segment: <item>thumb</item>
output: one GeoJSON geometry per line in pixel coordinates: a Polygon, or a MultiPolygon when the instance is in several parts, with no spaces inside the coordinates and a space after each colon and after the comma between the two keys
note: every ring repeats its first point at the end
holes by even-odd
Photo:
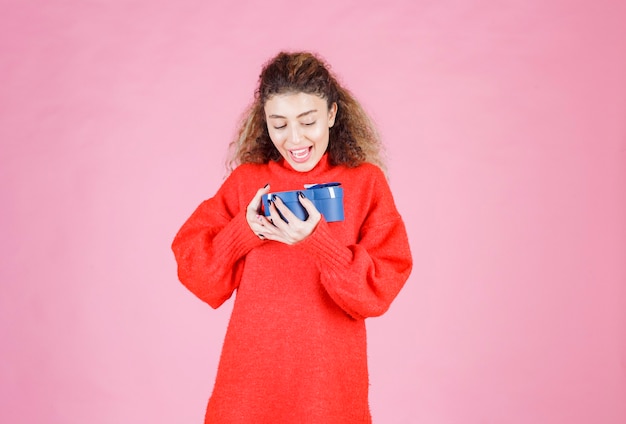
{"type": "Polygon", "coordinates": [[[260,210],[261,206],[261,197],[265,194],[269,193],[270,188],[270,184],[268,183],[263,187],[257,190],[256,194],[255,195],[252,199],[248,206],[248,208],[253,210],[256,211],[260,210]]]}

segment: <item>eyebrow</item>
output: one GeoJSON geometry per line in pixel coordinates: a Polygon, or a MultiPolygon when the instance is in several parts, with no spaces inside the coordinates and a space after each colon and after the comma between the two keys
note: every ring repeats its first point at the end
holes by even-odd
{"type": "MultiPolygon", "coordinates": [[[[302,113],[297,116],[297,118],[300,118],[315,112],[317,112],[317,109],[313,109],[302,113]]],[[[286,117],[279,115],[273,114],[268,116],[270,117],[268,118],[275,119],[287,119],[286,117]]]]}

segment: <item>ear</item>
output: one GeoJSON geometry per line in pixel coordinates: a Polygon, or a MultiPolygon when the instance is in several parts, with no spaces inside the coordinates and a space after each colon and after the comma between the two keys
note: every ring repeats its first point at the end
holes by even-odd
{"type": "Polygon", "coordinates": [[[329,128],[333,127],[335,122],[336,115],[337,113],[338,107],[336,102],[333,102],[329,109],[329,120],[328,118],[329,124],[329,128]]]}

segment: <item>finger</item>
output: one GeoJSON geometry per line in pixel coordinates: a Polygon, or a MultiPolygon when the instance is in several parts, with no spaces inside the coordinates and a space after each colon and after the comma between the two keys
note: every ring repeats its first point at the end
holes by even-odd
{"type": "Polygon", "coordinates": [[[255,210],[254,201],[252,201],[247,208],[246,213],[246,220],[252,232],[256,234],[260,233],[264,231],[268,222],[267,218],[259,213],[260,211],[255,210]]]}
{"type": "Polygon", "coordinates": [[[250,202],[248,206],[248,210],[257,212],[261,210],[261,199],[263,195],[269,193],[270,188],[270,184],[268,183],[263,187],[258,190],[257,191],[255,195],[250,202]]]}
{"type": "Polygon", "coordinates": [[[280,214],[276,202],[276,198],[273,199],[270,199],[269,204],[269,212],[270,214],[268,218],[274,227],[284,229],[288,227],[288,224],[284,221],[283,216],[285,216],[280,214]]]}
{"type": "Polygon", "coordinates": [[[302,222],[302,220],[291,211],[285,204],[280,197],[276,196],[272,202],[283,217],[287,220],[289,224],[294,224],[298,222],[298,221],[302,222]]]}
{"type": "Polygon", "coordinates": [[[321,216],[321,214],[316,207],[313,202],[309,199],[301,192],[300,192],[298,196],[299,201],[304,208],[307,212],[309,217],[314,219],[315,220],[319,219],[321,216]]]}
{"type": "Polygon", "coordinates": [[[283,231],[272,224],[270,220],[263,216],[259,217],[264,221],[264,225],[258,224],[255,225],[254,233],[260,238],[264,240],[281,240],[283,231]]]}
{"type": "Polygon", "coordinates": [[[249,225],[250,227],[255,233],[260,232],[264,230],[264,227],[263,216],[258,214],[255,214],[253,219],[249,220],[249,225]]]}
{"type": "Polygon", "coordinates": [[[256,225],[258,225],[262,230],[266,230],[270,229],[274,226],[270,215],[270,217],[261,214],[257,214],[256,217],[256,225]]]}

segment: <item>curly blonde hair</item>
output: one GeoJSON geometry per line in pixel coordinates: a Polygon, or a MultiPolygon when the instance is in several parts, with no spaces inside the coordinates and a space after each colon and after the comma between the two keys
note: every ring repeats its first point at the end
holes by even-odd
{"type": "Polygon", "coordinates": [[[231,170],[240,164],[251,163],[266,163],[280,160],[281,156],[270,139],[265,118],[264,107],[266,101],[274,95],[290,93],[301,93],[314,94],[327,101],[329,109],[335,102],[338,108],[334,124],[330,131],[328,148],[329,160],[332,165],[344,165],[350,167],[355,167],[365,162],[373,163],[385,171],[385,165],[382,157],[383,149],[379,135],[373,123],[360,104],[349,91],[341,86],[334,75],[330,72],[330,68],[320,57],[308,52],[297,52],[293,53],[281,52],[265,64],[260,75],[253,102],[244,113],[236,137],[230,144],[230,153],[227,167],[231,170]]]}

